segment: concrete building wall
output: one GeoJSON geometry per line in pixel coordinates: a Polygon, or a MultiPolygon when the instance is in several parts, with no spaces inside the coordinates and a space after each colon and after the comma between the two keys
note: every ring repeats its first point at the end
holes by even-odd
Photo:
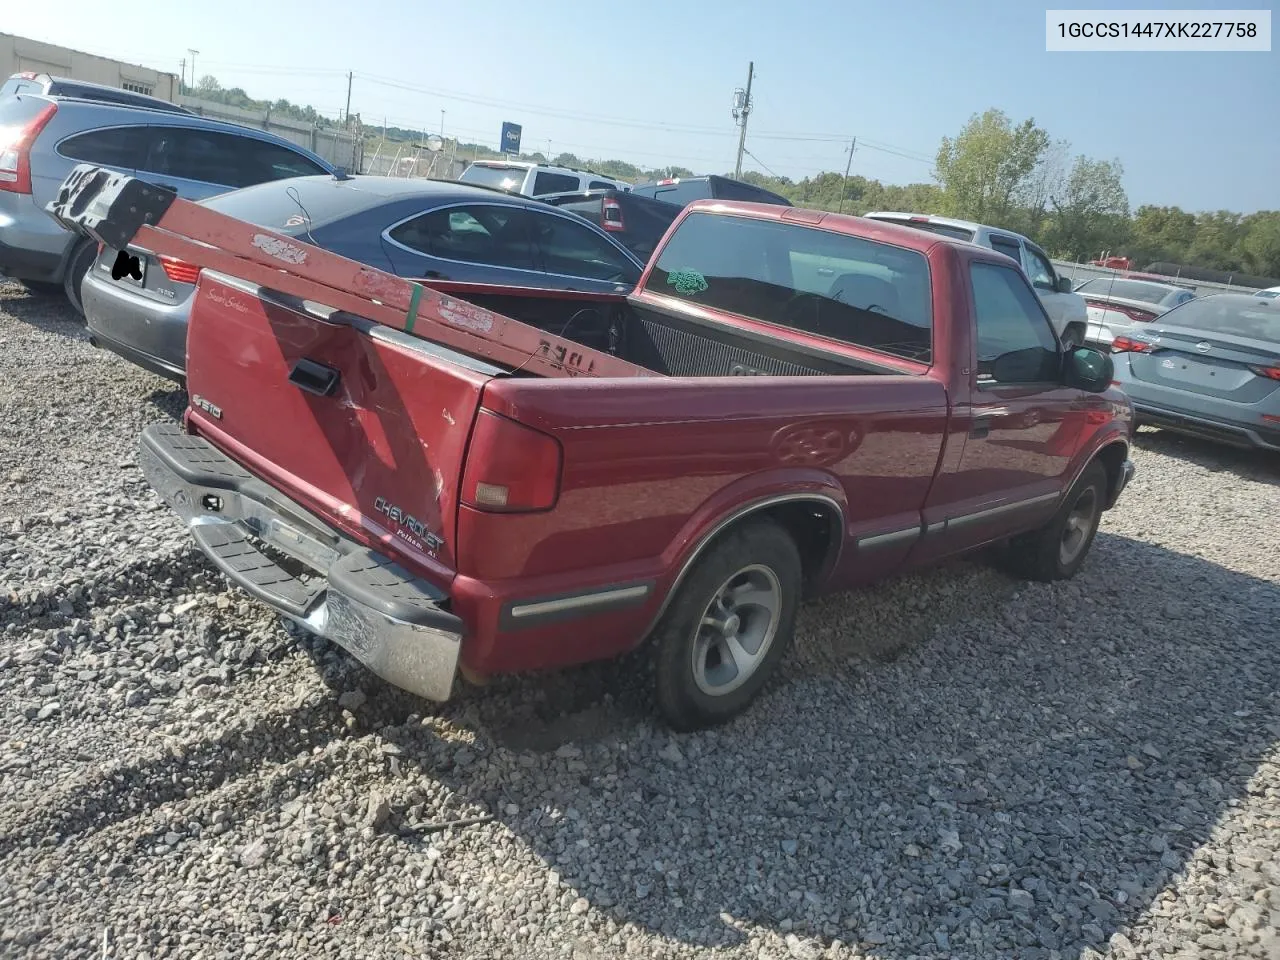
{"type": "Polygon", "coordinates": [[[0,33],[0,82],[16,73],[28,71],[59,76],[131,90],[175,102],[180,91],[179,76],[172,74],[6,33],[0,33]]]}

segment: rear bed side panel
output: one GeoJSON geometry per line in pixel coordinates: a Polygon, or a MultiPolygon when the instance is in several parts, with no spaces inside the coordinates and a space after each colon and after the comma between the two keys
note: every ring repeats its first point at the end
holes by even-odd
{"type": "Polygon", "coordinates": [[[814,496],[839,507],[848,542],[829,583],[854,582],[901,560],[909,549],[938,460],[947,412],[944,386],[930,377],[862,377],[771,377],[575,382],[493,381],[485,388],[484,406],[556,436],[564,452],[561,494],[553,511],[518,516],[489,514],[463,507],[459,512],[458,542],[463,545],[453,589],[455,608],[484,640],[463,650],[467,665],[483,672],[504,672],[539,663],[566,664],[620,653],[639,643],[686,559],[719,521],[745,506],[772,497],[814,496]],[[631,603],[603,613],[517,629],[501,623],[503,608],[571,593],[635,588],[631,603]]]}
{"type": "MultiPolygon", "coordinates": [[[[395,341],[395,333],[318,319],[316,315],[258,299],[252,286],[205,272],[193,304],[188,343],[188,386],[192,399],[190,420],[195,429],[271,483],[358,540],[381,542],[443,584],[453,575],[457,496],[462,459],[486,374],[432,357],[426,349],[395,341]],[[289,381],[291,373],[303,359],[338,372],[333,390],[324,396],[289,381]]],[[[315,376],[305,382],[316,390],[315,376]]]]}

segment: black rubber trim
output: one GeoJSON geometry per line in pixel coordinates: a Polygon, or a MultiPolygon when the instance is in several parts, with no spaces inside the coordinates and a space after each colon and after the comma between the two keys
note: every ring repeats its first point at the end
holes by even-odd
{"type": "Polygon", "coordinates": [[[101,242],[114,249],[125,249],[143,225],[158,223],[177,197],[175,191],[87,163],[77,165],[63,182],[55,199],[45,206],[46,211],[66,229],[101,242]]]}
{"type": "Polygon", "coordinates": [[[181,367],[177,367],[166,361],[136,349],[95,331],[89,327],[89,338],[91,345],[111,352],[134,364],[155,374],[181,385],[185,378],[185,370],[181,367]]]}
{"type": "Polygon", "coordinates": [[[503,605],[499,617],[499,630],[511,631],[578,619],[602,613],[644,605],[653,598],[656,585],[654,580],[622,582],[594,588],[587,591],[574,591],[513,600],[503,605]],[[529,614],[517,617],[513,612],[515,608],[580,598],[588,601],[593,595],[644,587],[644,592],[636,595],[604,599],[569,608],[529,614]]]}
{"type": "Polygon", "coordinates": [[[175,423],[159,423],[145,427],[140,440],[162,463],[185,482],[195,485],[231,490],[239,490],[252,483],[259,482],[249,472],[224,455],[203,438],[185,433],[180,425],[175,423]]]}
{"type": "Polygon", "coordinates": [[[328,577],[330,587],[362,604],[397,620],[420,626],[431,627],[457,634],[463,633],[462,620],[439,607],[448,600],[447,594],[425,581],[414,576],[393,560],[368,549],[357,548],[329,568],[328,577]]]}
{"type": "Polygon", "coordinates": [[[195,541],[220,570],[238,585],[256,597],[295,616],[304,618],[323,588],[305,585],[259,551],[239,528],[229,523],[199,524],[191,529],[195,541]]]}

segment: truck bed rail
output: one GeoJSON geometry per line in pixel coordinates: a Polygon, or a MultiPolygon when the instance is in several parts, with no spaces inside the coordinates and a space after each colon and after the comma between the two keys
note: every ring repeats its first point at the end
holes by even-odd
{"type": "Polygon", "coordinates": [[[175,191],[86,163],[77,165],[45,210],[65,228],[121,251],[131,244],[297,297],[332,307],[487,360],[550,377],[623,378],[661,376],[656,372],[408,280],[178,197],[175,191]]]}

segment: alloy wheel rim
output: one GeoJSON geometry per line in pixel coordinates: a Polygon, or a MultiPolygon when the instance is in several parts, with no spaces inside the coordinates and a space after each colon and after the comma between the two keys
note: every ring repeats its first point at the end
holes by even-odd
{"type": "Polygon", "coordinates": [[[725,580],[708,603],[696,628],[692,652],[693,679],[699,690],[710,696],[723,696],[739,688],[755,674],[771,648],[775,638],[782,605],[782,588],[777,576],[770,568],[757,564],[744,567],[725,580]]]}
{"type": "Polygon", "coordinates": [[[1097,513],[1097,495],[1094,487],[1088,487],[1075,501],[1065,523],[1060,542],[1060,562],[1064,565],[1071,564],[1079,555],[1090,537],[1097,513]]]}

